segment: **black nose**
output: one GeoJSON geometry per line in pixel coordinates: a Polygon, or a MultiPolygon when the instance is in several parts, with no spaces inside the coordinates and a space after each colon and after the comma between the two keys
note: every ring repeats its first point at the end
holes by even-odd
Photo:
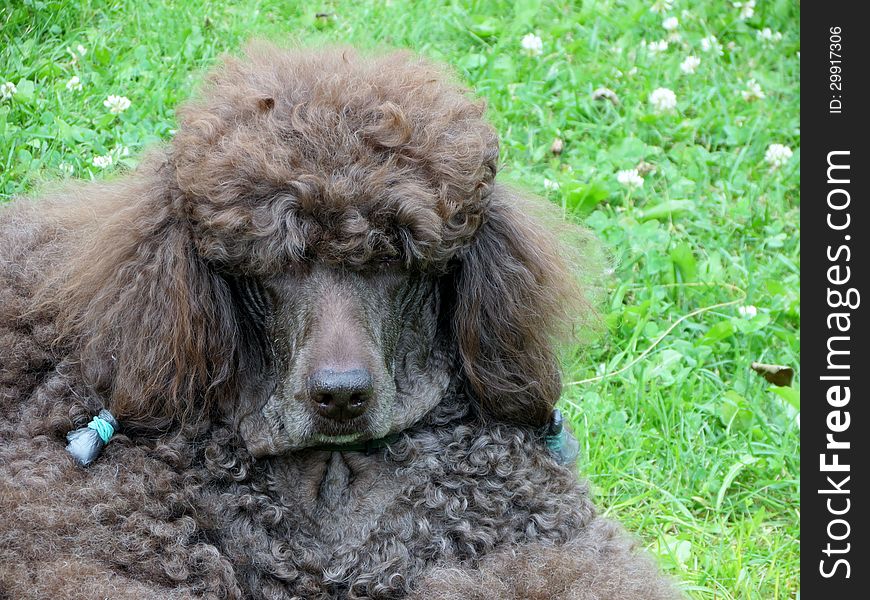
{"type": "Polygon", "coordinates": [[[348,421],[364,413],[373,394],[373,379],[369,370],[357,368],[348,370],[320,369],[311,374],[308,380],[309,395],[321,415],[337,421],[348,421]]]}

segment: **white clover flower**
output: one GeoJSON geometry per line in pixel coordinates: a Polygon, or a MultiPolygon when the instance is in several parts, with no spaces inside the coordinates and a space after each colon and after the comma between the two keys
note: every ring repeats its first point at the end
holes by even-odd
{"type": "Polygon", "coordinates": [[[103,169],[110,167],[114,163],[111,153],[103,156],[95,156],[92,161],[93,166],[103,169]]]}
{"type": "Polygon", "coordinates": [[[109,109],[110,112],[114,114],[119,114],[128,109],[131,105],[130,100],[124,96],[109,95],[104,102],[104,106],[109,109]]]}
{"type": "Polygon", "coordinates": [[[650,9],[651,12],[660,13],[667,12],[673,9],[674,0],[655,0],[651,6],[650,9]]]}
{"type": "Polygon", "coordinates": [[[685,74],[693,74],[699,65],[701,61],[698,57],[690,55],[683,60],[680,65],[680,70],[685,74]]]}
{"type": "Polygon", "coordinates": [[[83,45],[79,44],[78,44],[76,48],[76,49],[78,53],[79,57],[83,57],[87,54],[87,50],[83,45]]]}
{"type": "Polygon", "coordinates": [[[67,177],[71,177],[74,173],[74,169],[73,165],[65,162],[59,164],[59,169],[63,175],[67,177]]]}
{"type": "Polygon", "coordinates": [[[783,34],[780,32],[774,32],[768,27],[767,27],[757,32],[757,38],[761,41],[767,43],[772,43],[780,41],[783,37],[783,34]]]}
{"type": "Polygon", "coordinates": [[[734,7],[740,10],[739,19],[744,20],[748,20],[754,16],[755,0],[748,0],[745,2],[733,2],[734,7]]]}
{"type": "Polygon", "coordinates": [[[645,46],[648,51],[652,54],[656,54],[666,52],[669,46],[668,41],[663,39],[664,40],[648,42],[642,41],[642,46],[645,46]]]}
{"type": "Polygon", "coordinates": [[[542,39],[537,34],[529,33],[522,38],[521,42],[521,46],[526,53],[531,56],[537,56],[542,53],[543,45],[542,39]]]}
{"type": "Polygon", "coordinates": [[[745,306],[740,306],[737,308],[738,312],[742,317],[751,318],[757,316],[757,308],[752,305],[747,305],[745,306]]]}
{"type": "Polygon", "coordinates": [[[711,35],[711,36],[706,37],[701,40],[701,47],[704,52],[712,52],[717,55],[721,56],[723,54],[723,50],[721,45],[718,41],[716,37],[711,35]]]}
{"type": "Polygon", "coordinates": [[[658,88],[649,95],[649,101],[656,113],[660,113],[671,112],[676,108],[677,102],[676,96],[674,92],[667,88],[658,88]]]}
{"type": "Polygon", "coordinates": [[[627,170],[622,170],[618,172],[616,177],[618,182],[622,185],[629,188],[639,188],[643,186],[645,180],[639,174],[637,169],[631,169],[627,170]]]}
{"type": "Polygon", "coordinates": [[[543,181],[544,188],[548,191],[556,191],[560,189],[560,186],[558,182],[550,180],[545,178],[543,181]]]}
{"type": "Polygon", "coordinates": [[[750,102],[756,100],[764,99],[766,96],[761,87],[754,79],[750,79],[747,83],[747,89],[740,92],[744,101],[750,102]]]}
{"type": "Polygon", "coordinates": [[[17,88],[14,83],[8,81],[0,85],[0,99],[5,100],[9,99],[17,92],[17,88]]]}
{"type": "Polygon", "coordinates": [[[84,88],[78,76],[73,76],[66,84],[66,89],[70,91],[80,91],[84,88]]]}
{"type": "Polygon", "coordinates": [[[792,150],[787,146],[777,143],[769,145],[764,158],[766,162],[770,165],[770,169],[773,170],[780,168],[786,164],[792,156],[793,154],[792,150]]]}
{"type": "Polygon", "coordinates": [[[664,29],[670,32],[675,30],[678,28],[679,24],[677,17],[672,16],[667,18],[663,21],[663,25],[664,29]]]}

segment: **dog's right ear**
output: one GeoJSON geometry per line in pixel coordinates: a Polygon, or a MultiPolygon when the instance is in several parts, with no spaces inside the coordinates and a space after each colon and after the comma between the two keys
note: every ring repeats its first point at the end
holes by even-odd
{"type": "Polygon", "coordinates": [[[586,301],[571,265],[558,245],[554,234],[543,227],[530,213],[532,202],[497,184],[488,199],[481,226],[460,258],[454,291],[453,330],[461,358],[464,374],[473,396],[484,412],[504,420],[538,426],[546,424],[561,391],[561,379],[556,346],[561,338],[572,335],[574,324],[589,317],[594,312],[586,301]]]}
{"type": "Polygon", "coordinates": [[[232,377],[237,333],[230,292],[225,281],[199,257],[181,206],[179,193],[173,189],[167,164],[145,164],[126,181],[82,187],[80,202],[70,203],[68,210],[81,212],[84,205],[97,216],[86,229],[91,231],[60,274],[43,292],[43,301],[56,308],[63,333],[80,361],[83,375],[125,429],[164,429],[174,423],[189,421],[206,412],[214,392],[232,377]]]}

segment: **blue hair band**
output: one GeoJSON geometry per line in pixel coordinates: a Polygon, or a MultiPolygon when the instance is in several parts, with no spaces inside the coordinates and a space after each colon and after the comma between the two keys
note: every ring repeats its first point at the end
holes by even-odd
{"type": "Polygon", "coordinates": [[[104,409],[85,426],[70,432],[66,436],[68,441],[67,450],[79,465],[86,466],[98,458],[105,446],[120,428],[119,424],[112,414],[104,409]]]}
{"type": "Polygon", "coordinates": [[[104,419],[99,416],[95,416],[87,426],[89,428],[97,431],[104,444],[107,444],[114,434],[114,428],[109,421],[104,419]]]}

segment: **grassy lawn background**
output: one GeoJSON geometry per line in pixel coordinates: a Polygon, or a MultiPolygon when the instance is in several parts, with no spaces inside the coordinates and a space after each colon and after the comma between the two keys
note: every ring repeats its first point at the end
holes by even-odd
{"type": "Polygon", "coordinates": [[[791,0],[752,3],[607,1],[343,2],[298,3],[278,0],[191,1],[181,2],[98,0],[0,0],[0,83],[13,82],[17,91],[0,102],[0,202],[54,178],[98,178],[132,165],[141,147],[173,136],[175,104],[188,97],[202,69],[255,34],[285,43],[349,42],[363,47],[400,46],[449,62],[489,105],[489,116],[502,134],[503,175],[552,200],[569,220],[582,219],[609,246],[615,270],[604,310],[607,332],[588,350],[567,353],[564,407],[582,444],[580,470],[591,479],[599,506],[636,533],[693,598],[792,598],[799,595],[799,396],[796,389],[775,391],[748,368],[753,361],[799,367],[799,49],[799,6],[791,0]],[[660,114],[648,98],[657,87],[674,91],[677,108],[660,114]],[[770,144],[786,145],[795,153],[776,168],[764,160],[770,144]],[[617,172],[638,168],[644,184],[633,189],[618,182],[617,172]],[[103,104],[109,94],[129,97],[130,107],[115,115],[103,104]],[[541,53],[522,49],[527,34],[540,36],[541,53]],[[684,73],[680,66],[690,54],[701,59],[694,73],[684,73]],[[94,158],[111,156],[112,166],[95,167],[94,158]],[[650,347],[650,352],[630,368],[613,375],[650,347]],[[676,16],[678,25],[669,32],[662,23],[676,16]],[[561,155],[551,151],[555,139],[563,141],[561,155]],[[735,301],[688,317],[694,310],[735,301]],[[677,326],[656,345],[655,341],[675,322],[677,326]],[[668,49],[646,44],[668,39],[668,49]]]}

